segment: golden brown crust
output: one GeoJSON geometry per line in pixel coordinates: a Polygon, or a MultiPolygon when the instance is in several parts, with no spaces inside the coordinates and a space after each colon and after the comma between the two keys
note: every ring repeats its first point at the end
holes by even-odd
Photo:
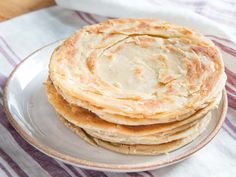
{"type": "Polygon", "coordinates": [[[179,128],[180,131],[186,125],[190,124],[200,119],[206,115],[209,111],[215,107],[218,102],[214,102],[204,109],[200,110],[192,116],[185,120],[171,123],[146,125],[134,126],[120,125],[108,122],[103,120],[96,115],[87,110],[77,106],[71,105],[62,98],[56,91],[51,82],[47,82],[46,86],[47,90],[48,99],[57,112],[61,115],[68,121],[82,128],[88,129],[92,129],[100,131],[104,131],[126,135],[133,136],[143,136],[152,134],[163,133],[167,133],[175,129],[179,128]]]}
{"type": "Polygon", "coordinates": [[[107,132],[106,130],[102,131],[97,131],[93,129],[84,129],[86,133],[92,136],[102,140],[114,143],[131,144],[129,145],[138,144],[150,145],[153,144],[161,144],[169,142],[188,137],[199,132],[199,125],[207,123],[211,117],[211,113],[209,113],[201,119],[199,120],[184,126],[175,128],[172,130],[160,133],[143,136],[129,135],[124,135],[117,133],[107,132]],[[180,130],[178,129],[181,128],[180,130]]]}
{"type": "Polygon", "coordinates": [[[65,125],[77,134],[84,140],[90,144],[94,146],[100,146],[113,151],[124,154],[135,155],[157,155],[165,153],[168,153],[177,149],[191,142],[201,134],[206,128],[208,124],[210,119],[207,121],[199,124],[197,128],[199,128],[197,132],[193,133],[189,136],[184,138],[161,144],[147,145],[139,144],[131,145],[119,143],[113,143],[96,138],[86,133],[83,129],[78,127],[67,121],[67,120],[60,116],[60,118],[65,125]]]}

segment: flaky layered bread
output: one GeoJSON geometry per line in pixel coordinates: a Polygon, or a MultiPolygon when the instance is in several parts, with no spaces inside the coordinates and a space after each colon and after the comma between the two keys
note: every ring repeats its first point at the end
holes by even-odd
{"type": "Polygon", "coordinates": [[[170,152],[175,150],[191,142],[201,134],[206,128],[209,122],[211,117],[207,117],[207,119],[205,119],[205,121],[200,122],[195,128],[198,130],[191,133],[191,134],[184,138],[161,144],[146,145],[140,144],[131,145],[127,144],[117,143],[113,143],[96,138],[86,133],[83,129],[76,126],[69,122],[61,116],[60,117],[60,118],[65,125],[77,134],[84,140],[92,145],[96,146],[100,146],[113,151],[125,154],[136,155],[157,155],[170,152]]]}
{"type": "Polygon", "coordinates": [[[168,143],[169,142],[188,137],[199,132],[199,128],[200,124],[208,124],[209,121],[211,117],[211,113],[209,113],[200,120],[194,122],[189,125],[185,125],[183,129],[179,130],[173,129],[175,130],[170,131],[164,135],[159,133],[160,134],[154,134],[143,136],[136,136],[117,134],[112,134],[111,132],[103,131],[95,131],[92,129],[83,129],[86,133],[93,137],[106,141],[113,143],[130,144],[128,145],[141,144],[148,145],[168,143]]]}
{"type": "Polygon", "coordinates": [[[211,102],[223,88],[225,83],[226,77],[224,73],[224,68],[220,52],[212,42],[199,33],[184,27],[172,24],[155,19],[116,19],[103,22],[99,24],[85,27],[80,30],[69,38],[60,46],[55,50],[51,58],[49,69],[49,76],[58,92],[70,103],[88,109],[108,121],[120,120],[116,123],[125,123],[125,118],[134,119],[149,119],[160,120],[159,123],[162,123],[175,121],[182,117],[186,118],[200,108],[204,107],[206,103],[211,102]],[[122,119],[116,119],[118,115],[122,119]]]}
{"type": "MultiPolygon", "coordinates": [[[[117,124],[128,125],[135,125],[133,126],[140,125],[148,125],[160,123],[165,123],[183,120],[191,116],[199,110],[203,109],[207,107],[208,107],[205,111],[209,110],[210,107],[207,106],[211,105],[216,99],[216,97],[214,97],[203,104],[197,108],[191,110],[181,115],[173,117],[168,117],[166,114],[166,116],[159,119],[143,118],[139,118],[133,119],[127,116],[125,116],[114,114],[107,113],[103,111],[103,109],[89,105],[89,104],[82,102],[78,100],[76,102],[80,102],[81,107],[82,107],[91,111],[92,112],[96,112],[96,115],[100,118],[106,121],[117,124]]],[[[217,100],[219,101],[221,93],[221,91],[219,96],[217,93],[217,100]]],[[[55,91],[61,95],[60,89],[58,89],[55,91]]],[[[74,100],[74,98],[70,97],[69,100],[74,100]]],[[[73,104],[75,101],[72,101],[73,104]]]]}
{"type": "Polygon", "coordinates": [[[84,27],[63,42],[53,53],[50,59],[48,80],[46,86],[48,100],[56,111],[58,116],[64,124],[75,132],[83,139],[93,145],[100,146],[120,153],[142,155],[156,155],[173,151],[189,143],[199,136],[207,127],[211,119],[211,112],[220,102],[226,79],[224,71],[224,66],[220,52],[214,44],[201,34],[193,30],[156,19],[137,19],[115,19],[106,21],[99,24],[84,27]]]}
{"type": "Polygon", "coordinates": [[[114,136],[116,135],[139,136],[143,136],[147,135],[154,134],[164,135],[169,133],[173,133],[176,131],[180,131],[184,129],[188,128],[196,121],[202,118],[211,110],[216,107],[221,97],[221,94],[219,94],[220,97],[218,98],[208,106],[204,109],[200,110],[190,117],[182,121],[178,121],[170,123],[162,124],[157,124],[138,126],[133,126],[121,125],[108,122],[101,119],[93,113],[87,110],[77,106],[71,105],[57,93],[51,82],[47,82],[46,86],[47,90],[48,99],[49,101],[55,109],[57,113],[61,115],[65,119],[69,122],[77,126],[82,128],[101,132],[104,131],[114,136]]]}

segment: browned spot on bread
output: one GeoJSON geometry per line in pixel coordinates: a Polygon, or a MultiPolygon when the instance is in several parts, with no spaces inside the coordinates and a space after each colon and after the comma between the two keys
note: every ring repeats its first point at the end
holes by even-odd
{"type": "Polygon", "coordinates": [[[125,47],[121,45],[118,46],[113,49],[112,48],[112,53],[118,53],[120,51],[125,47]]]}
{"type": "Polygon", "coordinates": [[[110,33],[106,35],[102,38],[101,42],[102,40],[102,42],[107,40],[108,39],[112,40],[110,39],[117,36],[117,34],[111,33],[110,35],[110,33]]]}
{"type": "Polygon", "coordinates": [[[201,77],[204,71],[203,67],[201,66],[203,66],[201,62],[198,57],[194,57],[190,60],[191,59],[185,59],[184,61],[186,65],[187,69],[187,80],[189,83],[189,84],[188,88],[190,92],[194,92],[197,91],[198,87],[196,86],[195,81],[199,79],[199,77],[201,77]]]}
{"type": "Polygon", "coordinates": [[[154,110],[161,105],[161,102],[158,100],[150,99],[152,100],[147,100],[143,102],[144,104],[143,103],[144,107],[145,107],[149,110],[154,110]]]}
{"type": "Polygon", "coordinates": [[[57,68],[54,72],[55,72],[61,76],[62,77],[66,77],[66,74],[64,68],[61,66],[57,68]]]}
{"type": "Polygon", "coordinates": [[[206,71],[210,72],[211,71],[211,67],[207,64],[203,63],[201,63],[201,66],[202,72],[206,72],[206,71]]]}
{"type": "Polygon", "coordinates": [[[135,68],[134,70],[134,74],[137,76],[141,76],[140,75],[142,72],[143,71],[139,68],[135,68]]]}
{"type": "Polygon", "coordinates": [[[77,32],[73,34],[73,35],[63,42],[63,45],[66,46],[75,46],[73,45],[77,42],[75,41],[78,41],[81,36],[81,35],[83,32],[83,30],[81,30],[77,32]]]}
{"type": "Polygon", "coordinates": [[[177,44],[177,40],[176,39],[173,39],[169,40],[164,40],[164,44],[177,44]]]}
{"type": "Polygon", "coordinates": [[[155,28],[153,29],[158,30],[163,29],[167,29],[167,26],[169,25],[164,26],[166,25],[158,25],[153,27],[155,28]]]}
{"type": "Polygon", "coordinates": [[[157,82],[157,84],[155,86],[156,89],[158,89],[164,86],[165,85],[159,82],[157,82]]]}
{"type": "Polygon", "coordinates": [[[167,76],[163,78],[162,77],[160,82],[166,84],[176,79],[176,78],[170,75],[167,76]]]}
{"type": "Polygon", "coordinates": [[[161,54],[158,56],[158,59],[163,62],[167,62],[168,60],[168,59],[165,55],[161,54]]]}
{"type": "Polygon", "coordinates": [[[111,61],[113,58],[113,54],[111,53],[107,53],[106,56],[109,61],[111,61]]]}
{"type": "Polygon", "coordinates": [[[81,82],[84,83],[87,79],[87,77],[86,76],[82,74],[78,74],[78,76],[81,82]]]}
{"type": "Polygon", "coordinates": [[[142,28],[143,29],[148,27],[150,25],[146,22],[143,21],[139,23],[141,24],[138,25],[138,28],[142,28]]]}
{"type": "Polygon", "coordinates": [[[74,57],[77,52],[77,49],[74,47],[68,47],[66,51],[66,54],[68,58],[73,58],[73,55],[74,57]]]}
{"type": "Polygon", "coordinates": [[[195,85],[190,85],[189,87],[189,91],[192,92],[196,91],[197,90],[197,86],[195,85]]]}
{"type": "Polygon", "coordinates": [[[191,40],[186,38],[180,38],[180,41],[184,43],[185,44],[191,44],[191,40]]]}
{"type": "Polygon", "coordinates": [[[167,87],[167,92],[172,94],[176,93],[176,91],[175,87],[171,84],[170,83],[167,87]]]}
{"type": "Polygon", "coordinates": [[[215,62],[217,62],[220,57],[219,51],[214,47],[212,46],[194,46],[193,45],[192,50],[198,54],[200,53],[207,56],[215,62]]]}
{"type": "Polygon", "coordinates": [[[181,27],[181,32],[186,35],[190,35],[194,33],[192,31],[188,29],[183,27],[182,29],[181,27]]]}
{"type": "Polygon", "coordinates": [[[156,41],[153,37],[147,36],[137,36],[133,38],[134,40],[134,42],[135,44],[145,48],[146,47],[150,46],[151,44],[152,43],[156,41]]]}
{"type": "Polygon", "coordinates": [[[99,25],[97,29],[98,32],[103,32],[111,28],[110,27],[109,25],[99,25]]]}
{"type": "MultiPolygon", "coordinates": [[[[76,41],[79,39],[80,35],[80,33],[76,32],[78,33],[76,33],[68,39],[64,41],[64,42],[61,49],[60,48],[60,53],[64,54],[63,53],[63,50],[66,54],[66,56],[71,57],[73,57],[77,52],[77,48],[75,46],[76,41]]],[[[59,58],[63,58],[61,57],[63,56],[59,57],[59,58]]]]}
{"type": "Polygon", "coordinates": [[[95,61],[97,57],[97,55],[94,51],[87,60],[87,65],[90,71],[93,72],[95,68],[95,61]]]}
{"type": "Polygon", "coordinates": [[[76,37],[77,39],[76,35],[74,35],[69,38],[70,39],[65,40],[63,45],[69,47],[74,45],[76,41],[76,37]]]}
{"type": "Polygon", "coordinates": [[[138,28],[136,27],[130,27],[132,28],[127,28],[122,30],[122,32],[130,33],[134,33],[138,31],[138,28]]]}
{"type": "Polygon", "coordinates": [[[199,77],[201,76],[203,71],[201,62],[200,62],[199,58],[195,57],[193,58],[192,59],[193,65],[195,68],[196,76],[199,77]]]}
{"type": "Polygon", "coordinates": [[[139,39],[141,43],[152,43],[156,41],[153,37],[147,36],[140,36],[139,39]]]}
{"type": "Polygon", "coordinates": [[[185,64],[187,69],[187,78],[188,82],[190,82],[191,83],[195,78],[196,77],[195,72],[195,67],[194,67],[192,62],[190,61],[188,60],[190,59],[185,58],[184,61],[185,64]]]}
{"type": "Polygon", "coordinates": [[[88,32],[93,33],[98,33],[102,30],[97,26],[92,27],[85,30],[88,32]]]}
{"type": "Polygon", "coordinates": [[[201,94],[204,95],[208,93],[208,90],[212,89],[214,86],[216,82],[216,77],[215,79],[214,74],[211,75],[205,79],[203,84],[204,86],[204,88],[202,88],[201,94]]]}
{"type": "Polygon", "coordinates": [[[181,55],[185,57],[186,55],[186,53],[182,50],[179,48],[169,45],[165,47],[171,51],[171,52],[180,54],[181,55]]]}

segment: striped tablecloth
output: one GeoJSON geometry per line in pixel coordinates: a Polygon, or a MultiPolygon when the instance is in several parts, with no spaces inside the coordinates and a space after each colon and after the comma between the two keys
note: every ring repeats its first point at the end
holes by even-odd
{"type": "MultiPolygon", "coordinates": [[[[52,7],[45,9],[22,16],[0,24],[0,177],[13,177],[17,176],[22,177],[64,177],[105,176],[133,176],[142,177],[147,176],[151,177],[156,176],[195,176],[197,177],[202,176],[231,177],[236,175],[236,73],[236,41],[220,36],[208,35],[223,52],[226,65],[226,71],[228,78],[226,87],[229,101],[229,108],[226,120],[221,130],[214,140],[208,145],[190,158],[178,164],[157,170],[153,171],[134,173],[113,173],[93,171],[75,167],[61,162],[45,155],[33,147],[23,140],[9,123],[3,110],[2,101],[4,85],[10,73],[19,62],[33,51],[53,41],[67,37],[77,29],[85,25],[96,23],[107,18],[77,11],[68,10],[58,7],[52,7]]],[[[146,0],[154,6],[163,6],[167,5],[178,6],[189,9],[208,18],[225,25],[236,36],[236,0],[224,0],[212,1],[200,0],[196,1],[184,0],[146,0]]]]}

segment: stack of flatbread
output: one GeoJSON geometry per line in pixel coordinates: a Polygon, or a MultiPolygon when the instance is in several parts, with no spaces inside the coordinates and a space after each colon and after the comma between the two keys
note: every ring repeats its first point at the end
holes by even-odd
{"type": "Polygon", "coordinates": [[[113,19],[94,25],[84,27],[67,39],[53,52],[49,66],[49,77],[46,83],[48,99],[65,125],[71,129],[87,142],[118,152],[127,154],[154,155],[170,152],[191,142],[205,130],[211,120],[211,110],[217,106],[221,99],[226,79],[222,57],[216,46],[208,39],[201,34],[193,30],[156,19],[113,19]]]}

